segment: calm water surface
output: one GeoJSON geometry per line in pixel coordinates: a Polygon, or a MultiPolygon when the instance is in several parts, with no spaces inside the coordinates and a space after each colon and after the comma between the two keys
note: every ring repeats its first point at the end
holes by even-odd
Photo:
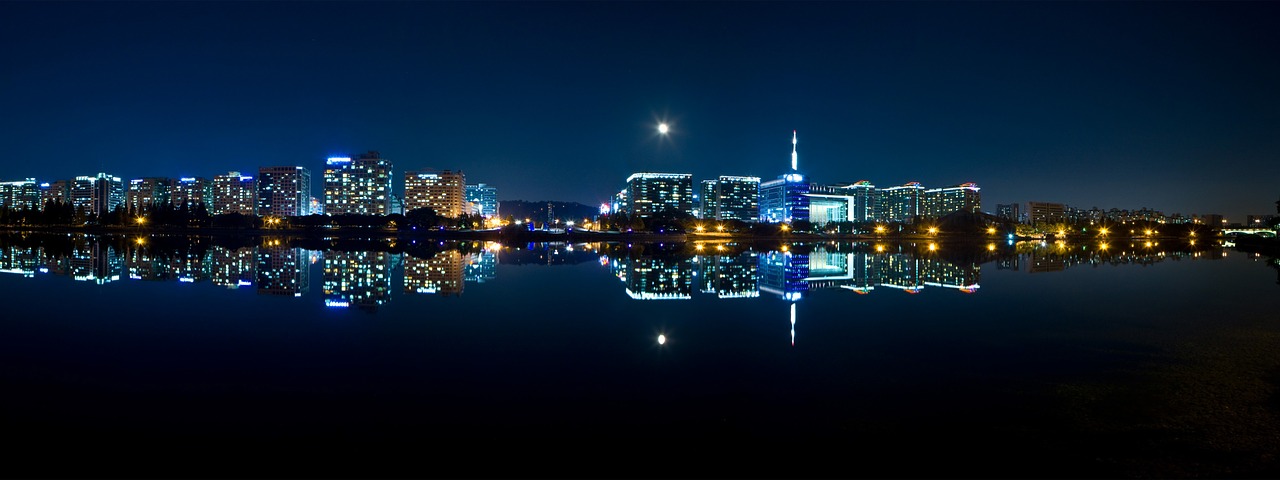
{"type": "Polygon", "coordinates": [[[0,286],[7,310],[0,324],[4,431],[19,444],[13,465],[22,476],[665,476],[698,477],[1024,476],[1191,477],[1276,476],[1280,443],[1280,283],[1268,258],[1220,248],[1113,240],[1108,245],[910,244],[528,244],[186,238],[7,235],[0,244],[0,286]],[[51,451],[77,461],[37,462],[51,451]]]}

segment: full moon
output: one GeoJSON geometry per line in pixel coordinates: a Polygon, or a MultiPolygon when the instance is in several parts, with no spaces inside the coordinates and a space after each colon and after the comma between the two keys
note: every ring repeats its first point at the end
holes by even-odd
{"type": "Polygon", "coordinates": [[[669,125],[665,123],[661,123],[658,125],[658,129],[659,133],[663,134],[667,134],[669,131],[669,125]]]}

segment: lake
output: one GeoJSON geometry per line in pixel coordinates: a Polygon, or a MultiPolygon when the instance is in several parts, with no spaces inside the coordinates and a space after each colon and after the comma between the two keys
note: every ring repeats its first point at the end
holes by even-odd
{"type": "Polygon", "coordinates": [[[8,234],[0,235],[0,285],[6,308],[0,327],[4,426],[11,445],[9,471],[19,476],[776,477],[1260,477],[1280,475],[1280,274],[1266,256],[1166,239],[1119,239],[1075,245],[1025,242],[757,244],[731,242],[538,244],[380,240],[8,234]]]}

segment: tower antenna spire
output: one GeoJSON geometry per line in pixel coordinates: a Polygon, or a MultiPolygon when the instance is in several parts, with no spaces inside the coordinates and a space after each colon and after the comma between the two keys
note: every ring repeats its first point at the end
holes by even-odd
{"type": "Polygon", "coordinates": [[[793,171],[797,170],[797,153],[796,149],[797,141],[797,135],[796,130],[793,130],[793,140],[792,138],[793,149],[791,153],[791,167],[793,171]]]}

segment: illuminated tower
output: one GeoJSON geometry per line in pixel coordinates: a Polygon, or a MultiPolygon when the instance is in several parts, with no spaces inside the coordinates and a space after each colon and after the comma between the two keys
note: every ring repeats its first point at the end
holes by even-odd
{"type": "Polygon", "coordinates": [[[793,129],[793,149],[791,153],[791,171],[773,180],[759,184],[759,221],[769,223],[789,223],[796,220],[809,220],[809,185],[802,174],[798,172],[797,135],[793,129]]]}
{"type": "Polygon", "coordinates": [[[793,129],[793,138],[792,143],[793,145],[793,149],[791,153],[791,168],[794,173],[798,168],[798,157],[796,148],[797,146],[797,131],[793,129]]]}

